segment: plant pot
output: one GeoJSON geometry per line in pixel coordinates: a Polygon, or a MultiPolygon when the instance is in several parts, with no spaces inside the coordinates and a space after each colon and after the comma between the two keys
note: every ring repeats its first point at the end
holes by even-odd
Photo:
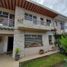
{"type": "Polygon", "coordinates": [[[18,54],[15,55],[15,59],[17,62],[20,58],[20,55],[18,54]]]}

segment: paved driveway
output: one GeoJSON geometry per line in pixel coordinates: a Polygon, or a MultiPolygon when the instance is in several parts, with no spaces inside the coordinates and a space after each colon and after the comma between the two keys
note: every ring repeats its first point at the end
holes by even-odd
{"type": "Polygon", "coordinates": [[[12,59],[10,56],[6,55],[0,55],[0,67],[19,67],[19,62],[12,59]]]}

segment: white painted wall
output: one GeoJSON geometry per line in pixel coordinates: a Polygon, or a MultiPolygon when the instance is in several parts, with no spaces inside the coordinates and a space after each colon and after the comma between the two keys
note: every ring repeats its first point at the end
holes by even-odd
{"type": "Polygon", "coordinates": [[[18,28],[19,26],[22,27],[27,27],[38,28],[41,29],[39,28],[45,29],[49,29],[47,28],[52,29],[53,27],[53,19],[49,17],[41,15],[42,14],[39,14],[26,10],[19,7],[16,7],[15,14],[15,28],[18,28]],[[24,19],[24,16],[25,12],[33,15],[33,16],[37,16],[38,24],[37,25],[33,24],[33,21],[29,21],[24,19]],[[44,18],[44,23],[45,21],[44,25],[45,23],[46,25],[46,19],[50,19],[52,21],[51,26],[49,26],[41,25],[40,20],[40,18],[44,18]],[[18,19],[22,21],[20,23],[18,20],[18,19]],[[24,20],[21,20],[22,19],[24,20]]]}
{"type": "Polygon", "coordinates": [[[7,48],[8,40],[8,36],[2,36],[2,41],[0,43],[0,53],[4,53],[7,52],[7,48]]]}
{"type": "Polygon", "coordinates": [[[14,35],[14,39],[13,52],[13,59],[15,57],[16,49],[16,48],[20,48],[20,52],[21,50],[20,54],[22,58],[24,55],[24,33],[18,30],[15,30],[14,35]]]}
{"type": "Polygon", "coordinates": [[[8,36],[5,36],[4,39],[4,43],[3,52],[6,53],[7,52],[8,40],[8,36]]]}
{"type": "MultiPolygon", "coordinates": [[[[41,49],[45,50],[43,51],[45,52],[52,49],[53,48],[51,47],[55,45],[49,45],[49,42],[48,35],[53,35],[53,33],[49,32],[45,33],[27,33],[28,34],[33,34],[40,35],[38,34],[42,35],[42,38],[43,46],[39,47],[35,47],[25,48],[24,51],[24,56],[35,55],[39,54],[39,50],[41,49]]],[[[54,38],[53,41],[54,43],[54,38]]],[[[25,34],[26,34],[26,33],[25,33],[25,34]]]]}
{"type": "MultiPolygon", "coordinates": [[[[46,18],[48,18],[52,20],[51,18],[43,16],[43,15],[38,14],[28,11],[25,10],[21,8],[17,7],[16,6],[15,15],[15,28],[16,30],[14,32],[14,40],[13,53],[13,59],[15,56],[16,48],[20,48],[21,52],[20,54],[21,56],[22,57],[30,55],[38,54],[40,49],[42,49],[40,48],[44,49],[44,51],[50,50],[52,46],[50,44],[49,46],[48,37],[48,33],[50,32],[44,33],[36,33],[24,32],[17,29],[19,24],[20,23],[16,20],[20,19],[24,19],[24,13],[27,12],[34,15],[35,17],[36,15],[38,19],[38,21],[40,17],[44,17],[44,22],[46,18]],[[42,35],[43,45],[42,47],[36,47],[28,48],[24,48],[24,34],[27,34],[25,33],[30,34],[37,34],[35,35],[41,34],[42,35]]],[[[27,21],[24,23],[28,22],[30,22],[32,25],[32,22],[28,21],[27,21]]],[[[26,24],[29,25],[28,23],[26,24]]],[[[34,24],[34,26],[35,26],[35,25],[34,24]]],[[[52,34],[52,33],[51,32],[51,34],[52,34]]]]}
{"type": "Polygon", "coordinates": [[[67,33],[67,23],[66,21],[64,25],[65,27],[64,28],[64,32],[67,33]]]}

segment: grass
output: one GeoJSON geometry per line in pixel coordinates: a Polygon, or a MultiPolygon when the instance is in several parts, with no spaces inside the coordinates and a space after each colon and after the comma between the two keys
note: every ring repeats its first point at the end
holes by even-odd
{"type": "Polygon", "coordinates": [[[54,54],[49,56],[36,59],[24,62],[22,62],[20,63],[20,67],[52,67],[52,65],[54,65],[58,63],[63,62],[66,57],[67,59],[67,57],[61,54],[57,53],[58,54],[54,54]]]}

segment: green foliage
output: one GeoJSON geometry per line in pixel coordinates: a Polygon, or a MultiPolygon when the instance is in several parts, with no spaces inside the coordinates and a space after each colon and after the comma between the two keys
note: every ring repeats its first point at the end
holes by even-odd
{"type": "Polygon", "coordinates": [[[19,54],[20,52],[20,48],[16,48],[16,54],[19,54]]]}
{"type": "Polygon", "coordinates": [[[62,39],[59,39],[61,47],[63,47],[63,48],[67,53],[67,36],[66,35],[62,35],[61,38],[62,39]]]}
{"type": "Polygon", "coordinates": [[[19,67],[51,67],[56,64],[60,63],[64,61],[65,58],[66,60],[67,57],[61,54],[57,53],[58,54],[54,54],[46,57],[42,57],[37,59],[29,60],[30,61],[21,62],[19,67]]]}

